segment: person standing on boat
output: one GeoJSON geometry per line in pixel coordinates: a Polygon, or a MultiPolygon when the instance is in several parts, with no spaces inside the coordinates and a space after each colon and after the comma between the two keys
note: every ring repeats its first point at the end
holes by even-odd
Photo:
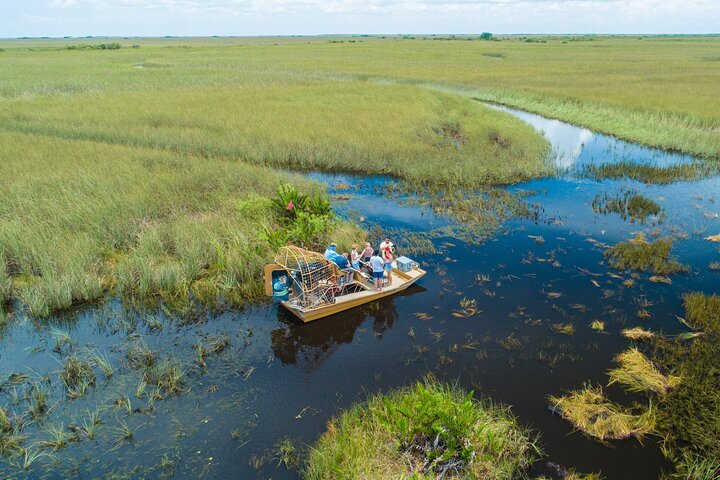
{"type": "Polygon", "coordinates": [[[367,264],[370,260],[370,259],[374,252],[369,242],[367,242],[366,241],[364,250],[362,252],[363,261],[367,264]]]}
{"type": "Polygon", "coordinates": [[[353,243],[352,248],[350,255],[351,265],[353,269],[358,270],[360,267],[360,254],[357,249],[358,249],[357,245],[353,243]]]}
{"type": "Polygon", "coordinates": [[[372,268],[374,281],[375,286],[377,291],[381,291],[382,289],[383,275],[385,267],[383,258],[379,254],[379,252],[373,254],[370,258],[369,262],[372,268]]]}
{"type": "Polygon", "coordinates": [[[387,246],[385,250],[382,255],[383,255],[384,266],[387,271],[388,280],[388,284],[391,285],[392,283],[392,265],[394,258],[390,246],[387,246]]]}
{"type": "Polygon", "coordinates": [[[394,245],[391,241],[389,237],[386,237],[380,244],[380,245],[379,249],[382,256],[386,250],[386,249],[390,248],[391,252],[395,251],[394,250],[394,245]]]}

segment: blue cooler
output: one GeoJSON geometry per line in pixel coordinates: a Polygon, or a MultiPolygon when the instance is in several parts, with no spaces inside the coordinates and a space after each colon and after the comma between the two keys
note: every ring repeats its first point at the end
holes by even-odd
{"type": "Polygon", "coordinates": [[[417,262],[416,262],[405,256],[398,257],[396,260],[397,269],[403,272],[408,272],[412,270],[418,266],[417,262]]]}

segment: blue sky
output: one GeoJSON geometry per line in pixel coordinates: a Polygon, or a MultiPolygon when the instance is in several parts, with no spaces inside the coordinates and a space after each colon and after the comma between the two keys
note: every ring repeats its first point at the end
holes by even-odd
{"type": "Polygon", "coordinates": [[[720,33],[720,0],[0,0],[0,37],[37,36],[79,36],[92,35],[137,36],[267,35],[356,33],[475,33],[485,31],[497,33],[720,33]]]}

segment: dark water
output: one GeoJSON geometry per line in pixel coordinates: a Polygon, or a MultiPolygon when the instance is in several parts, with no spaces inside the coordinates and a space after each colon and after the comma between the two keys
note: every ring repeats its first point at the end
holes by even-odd
{"type": "MultiPolygon", "coordinates": [[[[546,396],[582,386],[585,381],[605,385],[612,358],[630,344],[618,331],[637,325],[671,334],[685,331],[674,315],[683,315],[680,296],[687,291],[715,292],[720,274],[707,266],[720,258],[717,245],[702,238],[720,232],[715,196],[720,187],[718,177],[653,187],[630,181],[597,181],[577,175],[577,165],[624,160],[666,165],[692,161],[689,157],[648,149],[527,113],[513,112],[543,130],[552,141],[560,174],[555,178],[536,180],[509,188],[536,192],[528,200],[542,205],[540,221],[511,220],[497,236],[477,246],[449,238],[433,239],[441,253],[417,257],[430,273],[418,284],[403,294],[303,326],[273,304],[240,311],[202,312],[181,320],[161,311],[129,312],[116,302],[74,312],[38,325],[19,314],[0,334],[0,379],[19,371],[52,389],[52,410],[46,423],[27,427],[27,447],[49,437],[47,425],[79,423],[89,411],[100,409],[104,420],[93,439],[75,443],[49,457],[41,458],[28,470],[0,463],[0,478],[126,477],[131,478],[299,478],[298,471],[287,470],[273,455],[274,444],[288,436],[299,448],[316,440],[330,417],[372,393],[407,385],[429,373],[512,406],[520,421],[539,432],[548,460],[586,472],[601,472],[608,479],[655,479],[668,466],[652,438],[641,444],[633,439],[604,445],[587,438],[547,410],[546,396]],[[677,235],[673,251],[692,273],[672,276],[672,285],[651,283],[643,273],[633,287],[622,286],[631,273],[611,271],[603,262],[601,243],[613,244],[641,231],[650,235],[677,235]],[[118,396],[128,396],[133,408],[146,406],[147,397],[134,395],[142,376],[128,366],[124,356],[132,344],[141,343],[184,364],[189,392],[157,402],[155,412],[129,414],[113,405],[118,396]],[[83,397],[67,402],[57,374],[62,367],[59,353],[52,351],[63,332],[69,334],[78,353],[104,352],[116,369],[109,381],[98,370],[98,384],[83,397]],[[612,192],[622,187],[632,188],[657,201],[667,213],[663,222],[643,225],[625,222],[616,215],[595,215],[590,204],[597,193],[612,192]],[[225,352],[207,358],[207,369],[199,368],[193,346],[215,334],[228,334],[232,340],[225,352]],[[453,316],[463,298],[475,299],[481,312],[465,319],[453,316]],[[549,326],[554,323],[574,323],[575,335],[557,334],[549,326]],[[124,422],[135,432],[131,441],[118,441],[117,427],[124,422]],[[606,321],[606,333],[593,332],[588,325],[595,319],[606,321]],[[642,304],[653,316],[643,321],[635,316],[642,304]],[[173,467],[160,466],[162,457],[173,461],[173,467]],[[478,283],[477,274],[488,275],[489,281],[478,283]]],[[[348,201],[336,202],[338,211],[372,223],[424,233],[453,222],[421,207],[400,205],[380,193],[392,179],[382,177],[364,178],[335,174],[309,174],[329,184],[333,194],[351,195],[348,201]],[[341,184],[354,185],[352,189],[335,190],[341,184]]],[[[0,405],[21,413],[28,405],[22,399],[25,384],[0,390],[0,405]]],[[[642,397],[626,395],[619,386],[606,388],[612,399],[627,405],[642,397]]],[[[532,473],[545,473],[544,461],[532,473]]]]}

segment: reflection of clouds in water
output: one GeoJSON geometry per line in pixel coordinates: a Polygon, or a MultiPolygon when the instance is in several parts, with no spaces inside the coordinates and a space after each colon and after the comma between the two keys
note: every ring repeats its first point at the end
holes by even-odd
{"type": "MultiPolygon", "coordinates": [[[[541,130],[551,144],[555,165],[560,168],[567,169],[573,166],[579,158],[585,145],[594,137],[593,133],[589,130],[577,127],[555,120],[546,120],[541,130]]],[[[539,126],[534,125],[536,129],[539,126]]]]}
{"type": "Polygon", "coordinates": [[[608,163],[624,161],[654,165],[660,167],[665,167],[694,161],[693,156],[671,152],[627,142],[608,135],[601,134],[554,119],[545,118],[539,115],[503,106],[486,103],[488,107],[510,114],[526,122],[544,135],[551,145],[554,164],[560,169],[567,170],[582,163],[608,163]]]}
{"type": "Polygon", "coordinates": [[[531,125],[538,131],[544,135],[551,145],[553,159],[556,166],[563,169],[567,169],[573,166],[579,158],[586,144],[595,136],[590,130],[582,128],[554,119],[550,119],[531,113],[508,108],[501,105],[485,104],[491,108],[511,114],[531,125]]]}

